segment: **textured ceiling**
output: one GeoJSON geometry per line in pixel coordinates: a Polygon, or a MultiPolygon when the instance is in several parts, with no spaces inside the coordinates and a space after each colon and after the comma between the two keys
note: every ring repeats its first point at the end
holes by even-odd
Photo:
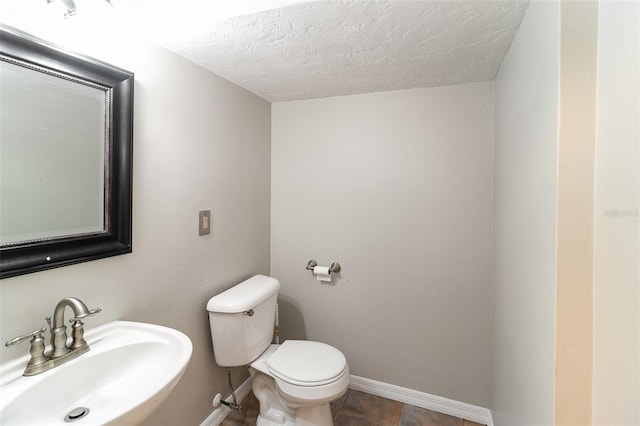
{"type": "Polygon", "coordinates": [[[529,1],[502,0],[440,1],[326,1],[302,2],[288,1],[289,6],[220,20],[186,1],[179,12],[181,20],[190,24],[180,28],[164,25],[162,31],[149,31],[150,37],[159,44],[272,102],[444,85],[493,80],[526,10],[529,1]]]}
{"type": "MultiPolygon", "coordinates": [[[[157,43],[272,102],[445,85],[493,80],[527,8],[528,0],[413,0],[352,0],[318,1],[296,0],[111,0],[113,7],[101,0],[75,0],[79,12],[66,23],[93,26],[92,22],[100,23],[110,29],[123,29],[118,33],[142,35],[157,43]]],[[[37,34],[49,24],[62,27],[60,16],[54,20],[46,0],[0,0],[0,16],[4,22],[37,34]]]]}

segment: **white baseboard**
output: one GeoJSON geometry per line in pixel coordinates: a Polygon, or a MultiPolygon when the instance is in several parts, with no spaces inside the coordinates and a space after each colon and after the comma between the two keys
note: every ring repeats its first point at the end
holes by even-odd
{"type": "MultiPolygon", "coordinates": [[[[220,405],[204,420],[201,426],[219,426],[222,422],[229,414],[232,410],[230,408],[223,405],[220,405]]],[[[239,403],[248,395],[251,390],[252,386],[252,381],[249,376],[235,391],[238,402],[239,403]]],[[[230,395],[225,398],[225,400],[230,401],[232,400],[232,396],[230,395]]]]}
{"type": "Polygon", "coordinates": [[[486,425],[493,426],[491,414],[489,409],[465,403],[418,391],[352,375],[349,388],[419,407],[486,425]]]}
{"type": "MultiPolygon", "coordinates": [[[[464,419],[489,426],[493,426],[492,416],[489,409],[406,388],[357,376],[351,375],[349,388],[423,408],[464,419]]],[[[227,406],[219,405],[200,426],[219,426],[231,411],[227,406]]],[[[252,382],[250,377],[240,385],[236,391],[238,402],[242,401],[251,390],[252,382]]],[[[231,400],[230,394],[225,400],[231,400]]]]}

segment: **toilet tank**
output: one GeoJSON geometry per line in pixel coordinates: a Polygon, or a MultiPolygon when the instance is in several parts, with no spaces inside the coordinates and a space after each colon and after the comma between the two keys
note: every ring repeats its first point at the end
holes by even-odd
{"type": "Polygon", "coordinates": [[[220,366],[225,367],[248,365],[260,355],[271,343],[273,338],[277,295],[280,285],[277,279],[262,275],[256,275],[213,297],[207,303],[212,341],[216,363],[220,366]]]}

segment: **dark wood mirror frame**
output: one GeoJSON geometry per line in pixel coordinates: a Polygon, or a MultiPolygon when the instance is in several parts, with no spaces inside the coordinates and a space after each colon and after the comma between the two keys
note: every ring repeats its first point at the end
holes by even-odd
{"type": "Polygon", "coordinates": [[[132,165],[133,143],[133,102],[134,80],[133,73],[91,58],[72,53],[8,26],[0,25],[0,54],[5,57],[47,69],[82,80],[91,82],[108,88],[111,99],[111,109],[107,113],[109,130],[107,142],[110,153],[105,175],[110,179],[106,189],[108,228],[105,233],[93,234],[4,246],[0,250],[0,278],[4,278],[132,252],[132,165]]]}

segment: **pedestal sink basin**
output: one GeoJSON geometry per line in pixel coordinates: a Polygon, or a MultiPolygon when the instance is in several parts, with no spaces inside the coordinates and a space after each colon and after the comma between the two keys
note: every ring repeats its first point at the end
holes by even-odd
{"type": "Polygon", "coordinates": [[[121,321],[116,321],[86,330],[85,337],[91,349],[79,357],[49,371],[30,377],[21,376],[29,359],[28,355],[0,366],[0,426],[22,425],[63,425],[67,426],[110,425],[133,425],[141,423],[163,401],[183,375],[192,353],[192,343],[186,335],[173,329],[150,324],[121,321]]]}

